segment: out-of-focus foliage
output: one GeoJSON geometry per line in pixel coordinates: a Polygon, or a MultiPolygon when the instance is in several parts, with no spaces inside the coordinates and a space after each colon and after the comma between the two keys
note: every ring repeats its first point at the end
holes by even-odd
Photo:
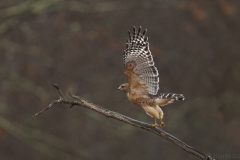
{"type": "Polygon", "coordinates": [[[143,110],[130,103],[122,92],[117,91],[117,87],[126,80],[123,74],[123,68],[122,54],[125,47],[125,40],[128,36],[126,31],[132,29],[132,26],[147,28],[151,51],[160,74],[160,92],[170,92],[183,93],[186,97],[185,101],[162,107],[165,113],[164,121],[166,125],[164,129],[182,140],[215,158],[231,159],[223,155],[231,156],[239,154],[240,141],[239,137],[240,133],[240,62],[240,1],[231,1],[165,0],[102,1],[46,0],[1,0],[0,5],[0,128],[0,159],[7,160],[13,159],[36,160],[69,160],[84,159],[88,160],[125,159],[137,159],[141,160],[154,159],[187,159],[192,157],[169,142],[150,133],[108,118],[81,107],[75,107],[70,109],[65,106],[56,106],[39,117],[33,118],[31,116],[48,105],[51,100],[59,98],[51,83],[57,83],[66,94],[70,91],[93,102],[109,109],[145,122],[152,123],[153,119],[146,115],[143,110]]]}

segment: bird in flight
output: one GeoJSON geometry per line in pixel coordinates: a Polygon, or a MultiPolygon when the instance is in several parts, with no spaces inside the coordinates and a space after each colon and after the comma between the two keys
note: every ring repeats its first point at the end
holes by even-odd
{"type": "Polygon", "coordinates": [[[118,89],[124,91],[131,102],[136,105],[141,107],[145,110],[146,114],[154,118],[154,124],[151,126],[160,126],[161,128],[164,126],[163,117],[163,112],[160,106],[164,106],[171,103],[175,100],[181,101],[185,99],[183,94],[168,93],[158,93],[159,87],[159,76],[158,71],[154,64],[153,58],[150,51],[148,39],[145,35],[147,30],[141,31],[141,25],[137,31],[135,27],[133,27],[133,35],[128,30],[129,38],[127,41],[126,48],[123,55],[124,65],[124,73],[126,76],[128,83],[121,84],[118,89]],[[160,119],[160,125],[157,124],[156,119],[160,119]]]}

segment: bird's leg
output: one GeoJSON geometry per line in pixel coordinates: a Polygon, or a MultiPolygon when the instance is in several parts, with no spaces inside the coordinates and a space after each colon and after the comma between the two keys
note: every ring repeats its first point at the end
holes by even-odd
{"type": "Polygon", "coordinates": [[[152,128],[153,127],[159,126],[156,121],[156,118],[154,118],[154,124],[151,124],[152,128]]]}
{"type": "Polygon", "coordinates": [[[165,125],[163,121],[162,122],[162,118],[160,118],[160,126],[162,129],[165,125]]]}

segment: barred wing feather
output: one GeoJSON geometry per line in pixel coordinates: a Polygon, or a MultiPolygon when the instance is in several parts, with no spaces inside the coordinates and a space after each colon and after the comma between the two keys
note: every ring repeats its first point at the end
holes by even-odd
{"type": "Polygon", "coordinates": [[[129,41],[127,40],[126,50],[124,50],[124,54],[123,56],[124,62],[125,74],[127,77],[130,87],[130,89],[134,91],[147,92],[147,94],[156,95],[159,89],[159,77],[158,71],[154,64],[153,58],[149,49],[148,37],[145,37],[146,31],[145,29],[141,34],[141,28],[140,26],[137,32],[135,27],[133,27],[133,36],[128,30],[129,36],[129,41]]]}

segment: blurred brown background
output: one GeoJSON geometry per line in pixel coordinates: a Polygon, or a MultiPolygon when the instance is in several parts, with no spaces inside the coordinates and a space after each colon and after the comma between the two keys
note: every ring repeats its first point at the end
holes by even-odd
{"type": "MultiPolygon", "coordinates": [[[[147,28],[151,51],[160,74],[160,92],[171,92],[182,93],[187,97],[185,101],[162,107],[165,114],[164,121],[166,125],[164,130],[179,138],[190,145],[215,158],[225,155],[239,155],[240,139],[240,82],[240,1],[229,1],[221,0],[215,1],[181,0],[134,0],[130,1],[70,0],[1,0],[0,5],[0,160],[7,160],[19,159],[24,160],[88,160],[129,159],[148,160],[162,159],[166,160],[179,159],[194,159],[187,153],[171,143],[151,133],[103,116],[92,111],[81,107],[74,107],[70,109],[64,105],[58,105],[36,118],[30,117],[35,113],[46,107],[52,100],[60,98],[51,84],[56,82],[65,94],[69,91],[101,106],[128,116],[145,122],[152,123],[153,119],[146,115],[144,111],[130,103],[124,93],[117,90],[118,86],[126,81],[123,71],[122,53],[125,48],[125,40],[128,36],[127,30],[132,30],[132,26],[147,28]]],[[[231,159],[232,157],[219,157],[223,159],[231,159]]]]}

